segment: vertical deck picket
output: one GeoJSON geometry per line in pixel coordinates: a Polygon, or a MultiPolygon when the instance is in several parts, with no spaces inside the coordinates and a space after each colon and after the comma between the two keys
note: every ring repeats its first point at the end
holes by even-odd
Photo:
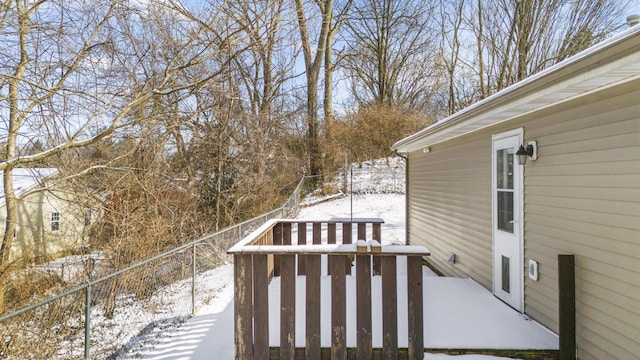
{"type": "Polygon", "coordinates": [[[346,268],[343,264],[349,259],[343,255],[329,255],[331,267],[331,335],[331,359],[346,359],[347,355],[346,348],[346,268]]]}
{"type": "Polygon", "coordinates": [[[313,224],[312,231],[312,237],[313,235],[312,243],[315,244],[321,244],[321,228],[322,224],[318,222],[314,222],[313,224]]]}
{"type": "Polygon", "coordinates": [[[252,285],[252,255],[234,255],[234,282],[235,292],[234,301],[235,313],[234,317],[235,335],[235,355],[236,359],[245,359],[249,360],[254,358],[253,349],[253,337],[252,326],[253,322],[252,285]]]}
{"type": "Polygon", "coordinates": [[[307,360],[321,360],[321,354],[320,331],[321,330],[320,307],[320,296],[321,298],[320,286],[321,268],[320,255],[306,255],[306,325],[305,355],[307,360]]]}
{"type": "MultiPolygon", "coordinates": [[[[312,244],[321,244],[322,238],[322,234],[321,232],[322,228],[322,224],[317,222],[313,222],[312,225],[312,244]]],[[[327,257],[326,256],[326,255],[322,255],[321,258],[327,257]]]]}
{"type": "MultiPolygon", "coordinates": [[[[352,230],[352,223],[348,222],[350,223],[343,223],[342,226],[343,235],[342,238],[342,243],[345,244],[352,244],[352,235],[353,237],[352,230]]],[[[351,275],[351,262],[349,261],[350,262],[345,262],[346,272],[347,275],[351,275]]]]}
{"type": "Polygon", "coordinates": [[[295,360],[295,297],[296,291],[295,284],[296,280],[295,263],[295,255],[288,255],[280,255],[281,281],[281,292],[280,297],[281,307],[280,348],[280,359],[285,360],[295,360]]]}
{"type": "Polygon", "coordinates": [[[357,360],[372,360],[372,323],[371,278],[371,256],[367,254],[367,247],[365,243],[363,248],[362,244],[358,244],[356,259],[356,286],[357,320],[356,356],[357,360]]]}
{"type": "Polygon", "coordinates": [[[327,239],[328,244],[336,244],[336,223],[328,223],[327,226],[327,239]]]}
{"type": "MultiPolygon", "coordinates": [[[[297,227],[298,245],[306,245],[307,241],[307,226],[306,222],[298,222],[297,227]]],[[[298,256],[298,275],[306,275],[306,256],[302,255],[303,256],[298,256]]]]}
{"type": "Polygon", "coordinates": [[[285,245],[292,245],[292,224],[289,222],[282,224],[282,244],[285,245]]]}
{"type": "MultiPolygon", "coordinates": [[[[372,236],[373,240],[377,240],[375,241],[381,242],[381,224],[379,223],[374,223],[372,227],[373,227],[372,236]]],[[[381,273],[381,260],[379,256],[374,256],[373,259],[373,274],[376,275],[380,275],[381,273]]]]}
{"type": "Polygon", "coordinates": [[[396,256],[381,256],[382,283],[382,290],[383,318],[383,359],[398,359],[398,333],[397,310],[397,281],[396,256]]]}
{"type": "Polygon", "coordinates": [[[342,240],[343,244],[351,244],[352,242],[352,223],[348,222],[346,222],[342,224],[343,237],[342,240]]]}
{"type": "Polygon", "coordinates": [[[253,313],[254,319],[254,356],[258,359],[267,359],[269,355],[269,309],[268,296],[263,296],[268,293],[269,278],[268,267],[268,255],[264,254],[257,254],[253,256],[254,298],[254,309],[253,313]]]}
{"type": "Polygon", "coordinates": [[[373,223],[372,226],[372,236],[373,240],[381,241],[381,224],[379,223],[373,223]]]}
{"type": "MultiPolygon", "coordinates": [[[[327,243],[330,244],[336,244],[336,223],[331,223],[331,222],[327,224],[327,243]]],[[[327,261],[328,259],[327,267],[328,275],[331,275],[333,257],[329,256],[328,255],[327,261]]]]}
{"type": "Polygon", "coordinates": [[[367,240],[366,231],[366,223],[358,223],[357,226],[357,239],[360,240],[367,240]]]}
{"type": "MultiPolygon", "coordinates": [[[[273,245],[282,245],[282,223],[279,223],[273,226],[272,233],[272,241],[273,245]]],[[[280,276],[280,255],[273,255],[273,270],[274,276],[280,276]]]]}

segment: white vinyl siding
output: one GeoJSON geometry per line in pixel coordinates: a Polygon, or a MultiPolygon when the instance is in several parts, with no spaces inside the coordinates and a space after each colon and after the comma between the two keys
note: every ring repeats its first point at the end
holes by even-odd
{"type": "Polygon", "coordinates": [[[447,276],[471,276],[486,287],[491,288],[491,258],[492,254],[491,241],[491,137],[478,137],[466,138],[462,141],[452,141],[443,146],[435,146],[430,153],[425,154],[421,151],[411,152],[409,160],[409,186],[408,202],[410,243],[427,246],[432,253],[428,260],[447,276]],[[456,265],[446,263],[449,252],[456,253],[456,265]]]}
{"type": "Polygon", "coordinates": [[[525,256],[541,262],[541,277],[538,283],[525,278],[525,301],[527,314],[557,330],[557,253],[572,253],[576,255],[577,317],[579,355],[581,359],[632,358],[640,354],[640,105],[640,85],[637,81],[626,88],[613,89],[589,96],[576,107],[553,112],[525,124],[525,140],[538,140],[540,158],[525,167],[525,256]]]}
{"type": "Polygon", "coordinates": [[[538,160],[527,162],[524,170],[524,261],[531,259],[539,262],[539,281],[534,281],[525,276],[525,312],[534,319],[557,332],[558,307],[557,254],[576,254],[577,342],[581,360],[636,358],[640,351],[640,100],[640,79],[629,83],[588,95],[578,99],[431,146],[431,152],[414,151],[409,154],[409,179],[408,206],[409,242],[427,246],[433,253],[428,260],[446,275],[473,278],[491,290],[491,135],[520,127],[524,127],[524,142],[534,140],[538,142],[538,160]],[[450,252],[457,253],[459,262],[453,265],[446,263],[446,255],[450,252]]]}

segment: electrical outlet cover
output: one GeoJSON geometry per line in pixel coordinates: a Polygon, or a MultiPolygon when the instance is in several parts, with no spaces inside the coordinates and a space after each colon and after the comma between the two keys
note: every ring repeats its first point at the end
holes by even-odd
{"type": "Polygon", "coordinates": [[[539,274],[538,271],[538,262],[535,261],[531,259],[529,259],[528,270],[528,274],[529,278],[535,281],[539,280],[538,279],[539,274]]]}

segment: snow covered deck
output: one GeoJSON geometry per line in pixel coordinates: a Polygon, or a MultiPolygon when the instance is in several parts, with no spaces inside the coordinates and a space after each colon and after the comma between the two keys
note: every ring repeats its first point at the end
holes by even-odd
{"type": "MultiPolygon", "coordinates": [[[[424,345],[426,349],[558,349],[558,340],[556,335],[502,303],[487,290],[472,280],[437,276],[425,267],[423,271],[424,311],[424,345]]],[[[179,328],[155,334],[152,341],[146,341],[143,348],[136,348],[131,357],[155,360],[234,359],[233,313],[233,268],[230,263],[216,270],[215,278],[222,285],[211,290],[217,293],[215,300],[198,311],[197,315],[189,320],[179,328]]],[[[278,316],[279,278],[274,278],[269,288],[270,316],[278,316]]],[[[424,359],[442,360],[459,358],[442,354],[425,354],[424,359]]],[[[498,359],[492,356],[469,355],[460,357],[465,360],[498,359]]],[[[280,333],[275,323],[269,337],[275,342],[280,333]]],[[[353,326],[353,317],[347,312],[347,328],[353,326]]],[[[373,330],[374,343],[380,341],[379,330],[373,330]]],[[[300,277],[297,285],[303,289],[304,277],[300,277]]],[[[347,345],[353,344],[354,338],[347,335],[347,345]]],[[[374,321],[374,329],[379,329],[380,319],[374,321]]],[[[304,339],[301,333],[296,333],[297,342],[304,339]]],[[[353,301],[348,299],[347,308],[353,309],[353,301]]],[[[347,288],[352,289],[353,281],[347,280],[347,288]]],[[[380,303],[375,301],[372,307],[379,310],[380,303]]],[[[403,333],[404,324],[399,324],[399,333],[403,333]]],[[[323,327],[323,342],[328,331],[323,327]]],[[[400,346],[406,345],[406,340],[400,339],[400,346]]],[[[399,277],[403,274],[399,261],[399,277]]],[[[323,296],[323,301],[329,301],[329,296],[323,296]]],[[[323,283],[323,287],[327,286],[328,277],[323,283]]],[[[322,318],[331,318],[323,313],[322,318]]]]}
{"type": "MultiPolygon", "coordinates": [[[[432,349],[558,349],[558,337],[550,331],[511,308],[496,298],[489,291],[473,280],[438,276],[425,266],[423,270],[424,348],[432,349]]],[[[407,318],[406,257],[398,257],[398,348],[407,348],[407,318]]],[[[280,342],[279,316],[280,312],[280,277],[274,277],[269,287],[269,303],[270,325],[270,346],[277,347],[280,342]]],[[[322,321],[321,344],[323,348],[331,347],[331,276],[322,276],[321,317],[322,321]]],[[[381,294],[372,297],[373,347],[382,348],[382,299],[381,278],[377,275],[372,282],[372,294],[381,294]]],[[[296,347],[305,347],[305,276],[298,276],[296,280],[296,347]]],[[[356,346],[355,331],[349,331],[356,328],[356,285],[355,276],[347,276],[347,347],[352,348],[356,346]]],[[[355,266],[352,273],[355,275],[355,266]]]]}
{"type": "MultiPolygon", "coordinates": [[[[423,267],[423,286],[424,348],[429,349],[558,349],[558,339],[556,335],[499,301],[489,291],[470,279],[438,277],[427,268],[423,267]]],[[[212,302],[198,310],[197,314],[178,329],[162,332],[129,353],[137,358],[161,360],[194,359],[234,359],[234,309],[233,266],[229,264],[214,270],[210,277],[216,279],[216,284],[209,287],[212,294],[216,295],[212,302]]],[[[385,219],[382,229],[382,244],[400,244],[404,238],[404,214],[397,209],[404,209],[404,195],[369,195],[356,198],[352,205],[349,198],[324,203],[302,211],[300,218],[329,218],[335,216],[349,216],[349,210],[353,209],[353,216],[377,216],[385,219]]],[[[269,286],[270,337],[270,346],[279,341],[279,309],[280,279],[276,276],[269,286]]],[[[347,301],[347,329],[352,329],[354,322],[354,297],[348,296],[347,301]]],[[[322,302],[330,301],[330,277],[322,277],[321,282],[322,302]]],[[[372,321],[374,347],[380,340],[380,318],[373,316],[372,321]]],[[[324,311],[320,316],[323,320],[321,346],[329,344],[325,322],[331,319],[324,311]]],[[[398,284],[406,284],[402,277],[406,275],[402,258],[398,258],[398,284]]],[[[304,341],[304,328],[297,324],[296,337],[296,347],[304,341]]],[[[346,294],[353,294],[355,286],[352,276],[346,276],[346,294]]],[[[305,318],[299,314],[305,308],[297,305],[306,301],[299,297],[296,301],[296,320],[301,321],[305,318]]],[[[476,355],[459,356],[464,360],[497,359],[492,356],[476,355]]],[[[381,309],[379,298],[373,297],[372,312],[379,314],[381,309]]],[[[424,359],[450,359],[446,354],[425,354],[424,359]]],[[[296,279],[296,288],[304,289],[305,277],[301,276],[296,279]]],[[[406,289],[399,288],[398,305],[403,303],[406,289]]],[[[372,280],[372,293],[380,286],[378,276],[372,280]]],[[[399,322],[398,333],[406,333],[406,323],[399,322]]],[[[355,338],[351,335],[346,335],[347,346],[352,346],[355,338]]],[[[398,346],[406,346],[406,339],[400,336],[398,346]]],[[[401,312],[397,317],[407,319],[401,312]]]]}
{"type": "Polygon", "coordinates": [[[237,359],[270,358],[296,358],[319,359],[329,355],[333,358],[347,358],[347,354],[370,359],[375,353],[392,359],[421,357],[425,349],[455,349],[460,352],[474,349],[511,351],[516,350],[546,350],[545,356],[554,356],[559,341],[555,335],[511,310],[512,318],[495,316],[489,308],[502,309],[507,307],[489,295],[487,308],[464,303],[463,299],[475,298],[486,291],[470,280],[450,279],[446,282],[451,288],[447,291],[446,306],[431,306],[429,312],[424,312],[425,304],[436,298],[429,287],[440,280],[423,275],[422,257],[430,255],[426,248],[407,245],[380,245],[382,220],[375,218],[334,218],[327,221],[271,220],[228,251],[234,256],[235,286],[235,350],[237,359]],[[466,329],[480,327],[488,336],[475,343],[460,335],[466,329]],[[516,334],[509,325],[518,323],[519,318],[529,325],[516,334]],[[459,316],[463,327],[448,327],[459,316]],[[428,326],[433,326],[430,335],[423,330],[428,326]],[[478,322],[472,327],[466,323],[471,319],[478,322]],[[461,288],[452,284],[466,282],[461,288]],[[466,307],[455,307],[462,302],[466,307]]]}

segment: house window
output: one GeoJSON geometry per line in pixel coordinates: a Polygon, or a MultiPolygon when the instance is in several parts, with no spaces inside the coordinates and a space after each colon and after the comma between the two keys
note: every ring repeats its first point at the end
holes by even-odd
{"type": "Polygon", "coordinates": [[[92,215],[92,211],[89,209],[84,212],[84,225],[87,226],[91,225],[92,215]]]}
{"type": "Polygon", "coordinates": [[[52,212],[51,215],[51,230],[54,231],[58,231],[60,228],[60,213],[58,212],[52,212]]]}

